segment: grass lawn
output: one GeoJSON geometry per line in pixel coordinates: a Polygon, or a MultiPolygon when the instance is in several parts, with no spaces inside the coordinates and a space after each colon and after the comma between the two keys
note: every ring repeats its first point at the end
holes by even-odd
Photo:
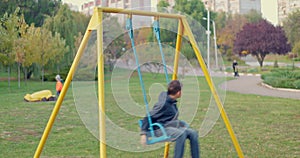
{"type": "MultiPolygon", "coordinates": [[[[224,106],[240,144],[243,150],[245,157],[254,157],[265,158],[275,157],[279,158],[286,157],[300,157],[300,152],[299,148],[300,140],[300,100],[287,99],[252,95],[247,95],[230,92],[227,92],[224,106]]],[[[28,82],[26,86],[23,82],[21,88],[17,88],[17,82],[13,80],[11,89],[7,87],[7,82],[1,80],[0,85],[0,149],[0,157],[14,158],[33,157],[35,151],[47,122],[54,106],[55,102],[39,102],[31,103],[22,101],[25,93],[32,93],[39,90],[50,89],[54,94],[55,82],[28,82]]],[[[99,143],[95,137],[86,129],[77,112],[72,92],[72,87],[70,87],[53,127],[42,152],[42,157],[99,157],[99,143]]],[[[207,136],[199,138],[201,145],[201,157],[237,157],[234,147],[228,134],[222,119],[220,118],[216,123],[212,130],[207,136]]],[[[107,94],[106,101],[108,104],[106,106],[107,115],[117,122],[125,128],[132,128],[137,131],[137,121],[138,117],[132,117],[120,109],[114,102],[109,90],[110,84],[109,80],[105,81],[107,94]]],[[[209,103],[210,93],[204,79],[200,76],[199,80],[201,89],[200,94],[200,104],[192,123],[192,127],[198,129],[207,109],[209,103]]],[[[107,145],[107,157],[143,158],[144,157],[163,157],[163,148],[153,151],[141,153],[142,152],[131,152],[121,151],[107,145]]],[[[185,157],[189,158],[189,144],[186,147],[185,157]]],[[[171,158],[173,154],[173,144],[171,144],[170,151],[171,158]]],[[[139,80],[133,79],[130,84],[134,85],[139,80]]],[[[126,145],[130,145],[131,142],[121,141],[126,145]]],[[[132,90],[133,94],[140,94],[140,92],[132,90]]],[[[163,80],[162,76],[156,80],[163,80]]],[[[138,102],[143,101],[136,98],[138,102]]],[[[139,89],[139,86],[132,86],[139,89]]]]}

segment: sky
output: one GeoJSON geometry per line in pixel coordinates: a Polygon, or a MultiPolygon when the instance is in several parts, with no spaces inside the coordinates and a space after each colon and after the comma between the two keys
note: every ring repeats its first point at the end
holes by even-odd
{"type": "MultiPolygon", "coordinates": [[[[278,15],[277,10],[277,0],[261,0],[261,6],[263,17],[265,18],[272,23],[276,25],[278,24],[278,20],[277,15],[278,15]]],[[[82,4],[86,2],[88,2],[91,0],[62,0],[63,2],[70,3],[77,5],[79,9],[82,4]]]]}
{"type": "Polygon", "coordinates": [[[262,13],[263,17],[270,21],[271,22],[275,25],[279,24],[278,23],[278,19],[277,14],[278,16],[277,5],[277,0],[261,0],[261,5],[262,13]]]}

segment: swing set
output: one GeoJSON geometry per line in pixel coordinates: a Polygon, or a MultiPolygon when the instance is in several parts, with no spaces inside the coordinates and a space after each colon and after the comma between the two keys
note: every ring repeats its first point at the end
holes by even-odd
{"type": "MultiPolygon", "coordinates": [[[[179,57],[181,46],[182,36],[187,36],[191,44],[206,80],[209,86],[227,129],[237,153],[240,158],[243,158],[244,156],[226,113],[221,102],[201,54],[185,16],[182,15],[142,11],[113,8],[95,8],[87,29],[79,48],[68,74],[64,86],[51,114],[34,156],[36,158],[40,157],[42,151],[60,108],[63,100],[69,87],[75,71],[83,54],[92,30],[97,30],[97,48],[98,70],[98,96],[99,118],[100,152],[100,158],[106,158],[106,146],[105,119],[104,86],[104,66],[103,43],[103,28],[102,24],[103,18],[103,13],[115,13],[128,15],[126,22],[126,28],[131,41],[131,44],[135,59],[140,83],[142,89],[143,97],[146,108],[146,113],[148,118],[150,135],[147,138],[147,144],[152,144],[160,142],[166,142],[165,145],[164,158],[167,158],[169,153],[169,143],[166,141],[170,138],[166,133],[164,127],[158,123],[152,123],[151,117],[149,111],[149,106],[142,76],[136,51],[132,23],[132,15],[154,17],[153,30],[157,40],[164,68],[164,72],[167,85],[169,81],[168,73],[160,37],[160,33],[159,18],[170,18],[178,20],[178,30],[177,34],[176,47],[172,79],[173,80],[177,79],[178,65],[179,57]],[[158,126],[162,133],[159,137],[155,136],[154,130],[154,126],[158,126]]],[[[139,120],[139,126],[142,126],[141,120],[139,120]]]]}
{"type": "MultiPolygon", "coordinates": [[[[147,144],[153,144],[159,142],[165,141],[169,139],[171,138],[166,134],[166,132],[164,128],[161,124],[157,123],[152,123],[151,117],[149,111],[149,104],[147,100],[146,91],[144,87],[144,83],[143,81],[138,59],[134,42],[134,36],[133,32],[134,32],[132,25],[132,15],[129,15],[126,22],[126,28],[128,31],[129,36],[131,40],[131,43],[135,58],[137,67],[140,84],[142,88],[143,97],[146,108],[146,112],[149,124],[150,133],[150,137],[147,136],[147,144]],[[158,126],[162,133],[162,136],[156,137],[154,131],[154,126],[158,126]]],[[[154,35],[155,33],[159,45],[160,51],[161,56],[164,68],[164,71],[166,79],[167,84],[169,83],[169,79],[167,69],[161,42],[160,38],[160,34],[159,21],[157,17],[155,17],[155,20],[153,24],[154,31],[154,35]]],[[[142,120],[139,120],[139,126],[142,127],[142,120]]]]}

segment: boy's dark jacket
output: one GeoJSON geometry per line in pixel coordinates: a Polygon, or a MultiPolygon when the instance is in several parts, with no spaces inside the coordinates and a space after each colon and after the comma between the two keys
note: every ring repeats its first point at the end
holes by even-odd
{"type": "MultiPolygon", "coordinates": [[[[169,127],[170,126],[175,127],[184,126],[186,125],[183,125],[184,122],[178,120],[178,113],[177,104],[176,106],[177,101],[171,98],[167,95],[167,92],[161,92],[158,98],[158,102],[155,104],[153,108],[150,112],[152,123],[159,123],[165,127],[169,127]]],[[[149,130],[148,116],[144,117],[142,124],[141,133],[142,134],[146,134],[147,130],[148,132],[149,130]]],[[[159,128],[157,126],[153,126],[154,130],[159,128]]]]}

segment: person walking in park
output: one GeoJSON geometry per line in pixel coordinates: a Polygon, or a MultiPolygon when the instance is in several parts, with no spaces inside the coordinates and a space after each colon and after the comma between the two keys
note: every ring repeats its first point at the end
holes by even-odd
{"type": "Polygon", "coordinates": [[[63,85],[60,75],[56,75],[55,80],[56,78],[56,93],[57,91],[56,95],[57,93],[57,98],[58,98],[62,89],[63,85]]]}
{"type": "MultiPolygon", "coordinates": [[[[184,154],[184,148],[186,139],[189,139],[190,143],[191,150],[191,154],[192,158],[200,158],[200,152],[198,138],[198,132],[190,128],[189,128],[188,124],[183,121],[177,119],[179,114],[176,103],[178,103],[176,99],[180,98],[182,93],[181,89],[182,86],[179,80],[174,80],[169,83],[167,92],[161,92],[159,96],[158,101],[150,112],[152,123],[160,123],[164,127],[167,134],[171,139],[167,141],[176,141],[174,153],[174,158],[182,158],[184,154]]],[[[147,134],[149,134],[149,129],[148,116],[144,117],[141,129],[141,144],[144,145],[146,144],[147,134]]],[[[158,129],[154,129],[156,135],[161,135],[161,131],[158,129]]]]}
{"type": "Polygon", "coordinates": [[[234,75],[234,77],[239,77],[238,70],[238,64],[236,60],[234,60],[232,64],[234,75]]]}

